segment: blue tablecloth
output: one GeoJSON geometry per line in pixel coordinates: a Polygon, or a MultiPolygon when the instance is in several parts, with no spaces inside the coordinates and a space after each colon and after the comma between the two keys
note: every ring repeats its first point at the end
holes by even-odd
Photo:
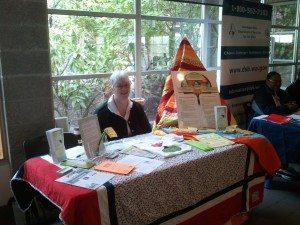
{"type": "Polygon", "coordinates": [[[261,119],[255,119],[255,118],[250,121],[249,130],[265,136],[273,145],[277,152],[282,164],[291,163],[300,163],[300,121],[296,120],[292,120],[289,124],[279,124],[268,121],[261,119]]]}

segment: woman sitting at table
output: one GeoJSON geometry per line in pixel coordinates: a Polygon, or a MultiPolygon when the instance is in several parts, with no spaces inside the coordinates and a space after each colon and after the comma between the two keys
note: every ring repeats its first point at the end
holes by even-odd
{"type": "Polygon", "coordinates": [[[98,119],[101,131],[108,127],[112,127],[117,134],[117,138],[113,139],[118,139],[127,137],[146,133],[151,132],[151,127],[147,117],[141,104],[130,99],[129,96],[131,88],[131,84],[128,72],[122,71],[116,71],[111,75],[110,80],[111,85],[113,94],[109,99],[96,109],[95,114],[97,114],[98,119]]]}
{"type": "Polygon", "coordinates": [[[251,103],[252,113],[252,117],[260,115],[267,115],[272,114],[287,115],[292,113],[297,110],[298,106],[295,102],[287,102],[287,95],[284,90],[280,89],[281,85],[281,75],[274,71],[268,73],[265,83],[256,91],[254,95],[251,103]]]}

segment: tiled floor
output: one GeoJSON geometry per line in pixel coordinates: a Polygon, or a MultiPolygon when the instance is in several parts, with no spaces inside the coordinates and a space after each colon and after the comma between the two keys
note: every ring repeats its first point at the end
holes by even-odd
{"type": "Polygon", "coordinates": [[[300,181],[287,181],[282,178],[278,177],[274,177],[271,188],[269,190],[265,189],[264,195],[264,199],[263,203],[254,209],[250,213],[250,219],[244,225],[300,225],[300,181]]]}

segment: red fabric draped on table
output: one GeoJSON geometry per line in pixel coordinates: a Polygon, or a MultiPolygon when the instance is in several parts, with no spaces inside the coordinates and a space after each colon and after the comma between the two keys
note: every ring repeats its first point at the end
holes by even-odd
{"type": "Polygon", "coordinates": [[[233,140],[237,143],[240,143],[245,144],[253,151],[254,151],[258,158],[259,163],[268,174],[269,176],[273,176],[281,167],[281,162],[273,146],[266,138],[262,137],[237,137],[233,140]]]}
{"type": "MultiPolygon", "coordinates": [[[[177,127],[178,125],[177,107],[174,92],[172,79],[171,72],[176,71],[207,71],[203,65],[198,57],[196,53],[187,39],[188,38],[183,38],[180,44],[173,61],[169,74],[166,79],[159,105],[158,106],[156,118],[155,123],[152,130],[156,130],[162,127],[177,127]]],[[[236,123],[228,109],[228,120],[231,125],[236,123]]],[[[220,96],[222,105],[226,105],[224,100],[220,96]]]]}
{"type": "Polygon", "coordinates": [[[81,225],[100,224],[100,214],[97,197],[97,191],[79,187],[71,185],[67,185],[63,183],[53,181],[60,177],[57,173],[58,167],[55,165],[39,157],[35,157],[37,158],[32,158],[25,162],[23,170],[24,172],[22,179],[27,182],[33,185],[34,189],[41,191],[42,194],[45,195],[55,204],[61,209],[60,218],[65,224],[76,225],[81,225]],[[45,179],[37,179],[41,177],[45,179]],[[58,193],[64,193],[63,195],[58,193]],[[86,204],[88,201],[88,205],[86,204]]]}

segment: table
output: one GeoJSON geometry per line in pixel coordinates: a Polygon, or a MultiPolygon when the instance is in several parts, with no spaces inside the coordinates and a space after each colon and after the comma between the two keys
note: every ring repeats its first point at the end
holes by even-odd
{"type": "Polygon", "coordinates": [[[27,160],[11,180],[12,191],[21,209],[25,210],[30,205],[31,197],[24,197],[24,192],[31,188],[39,191],[61,209],[60,218],[66,225],[83,225],[128,224],[132,225],[155,224],[180,224],[184,225],[191,224],[220,225],[226,223],[234,216],[241,215],[262,202],[263,198],[263,185],[265,173],[257,154],[249,150],[247,146],[242,144],[235,144],[228,146],[220,147],[208,152],[191,151],[184,154],[165,159],[165,163],[150,174],[142,174],[134,171],[126,176],[117,175],[96,190],[86,189],[54,181],[58,178],[57,166],[39,157],[27,160]]]}
{"type": "Polygon", "coordinates": [[[253,118],[250,123],[249,130],[264,135],[273,145],[277,152],[282,164],[295,163],[299,163],[300,161],[300,120],[294,120],[287,124],[279,124],[265,120],[261,119],[253,118]]]}

